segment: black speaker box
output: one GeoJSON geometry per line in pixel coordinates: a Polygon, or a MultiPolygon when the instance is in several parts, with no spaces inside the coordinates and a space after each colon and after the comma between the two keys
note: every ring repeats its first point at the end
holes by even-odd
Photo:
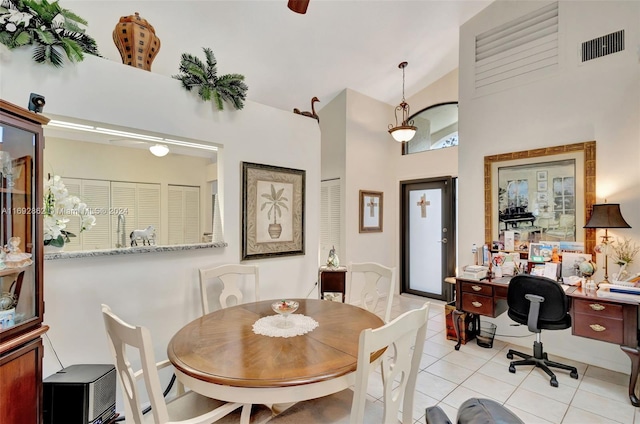
{"type": "Polygon", "coordinates": [[[99,424],[106,423],[115,416],[116,378],[115,366],[109,364],[81,364],[69,366],[43,380],[44,403],[43,412],[45,424],[99,424]]]}

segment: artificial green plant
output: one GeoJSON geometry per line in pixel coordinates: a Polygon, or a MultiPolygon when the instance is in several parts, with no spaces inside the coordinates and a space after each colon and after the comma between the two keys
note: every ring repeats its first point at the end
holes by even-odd
{"type": "Polygon", "coordinates": [[[34,45],[33,58],[37,63],[47,63],[60,68],[63,64],[63,52],[70,62],[79,62],[83,60],[85,53],[100,56],[95,40],[86,34],[80,25],[87,25],[86,21],[69,10],[61,8],[57,0],[51,3],[46,0],[2,0],[0,4],[0,42],[10,49],[30,45],[34,45]]]}
{"type": "Polygon", "coordinates": [[[228,101],[238,110],[243,108],[246,97],[247,86],[244,82],[244,76],[239,74],[228,74],[217,77],[217,62],[211,49],[207,48],[203,48],[206,60],[206,65],[197,57],[183,52],[179,69],[181,74],[173,75],[173,78],[180,80],[184,88],[189,91],[197,87],[200,98],[205,101],[213,100],[219,110],[224,110],[223,101],[228,101]]]}

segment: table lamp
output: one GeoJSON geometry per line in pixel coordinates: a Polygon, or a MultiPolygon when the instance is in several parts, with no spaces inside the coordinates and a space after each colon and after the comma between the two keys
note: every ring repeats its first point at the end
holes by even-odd
{"type": "Polygon", "coordinates": [[[621,215],[620,206],[619,204],[612,204],[606,203],[604,204],[594,204],[591,216],[586,224],[583,228],[605,229],[605,234],[602,238],[602,245],[604,245],[605,264],[604,271],[604,280],[600,283],[609,283],[608,278],[608,251],[610,243],[608,233],[608,229],[613,228],[631,228],[630,226],[621,215]]]}

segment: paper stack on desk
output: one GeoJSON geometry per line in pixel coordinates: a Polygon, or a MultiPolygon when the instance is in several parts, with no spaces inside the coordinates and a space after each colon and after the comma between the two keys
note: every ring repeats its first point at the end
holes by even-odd
{"type": "Polygon", "coordinates": [[[632,301],[640,303],[640,288],[615,285],[613,284],[601,283],[598,287],[596,294],[598,297],[607,298],[626,300],[632,301]]]}

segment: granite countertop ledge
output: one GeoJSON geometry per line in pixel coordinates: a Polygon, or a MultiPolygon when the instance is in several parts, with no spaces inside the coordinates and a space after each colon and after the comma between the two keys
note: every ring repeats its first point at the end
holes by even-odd
{"type": "Polygon", "coordinates": [[[109,256],[165,252],[179,251],[214,248],[221,248],[229,246],[226,242],[213,242],[211,243],[202,243],[162,246],[143,246],[124,248],[96,250],[80,251],[45,253],[43,258],[46,260],[71,259],[89,257],[109,256]]]}

